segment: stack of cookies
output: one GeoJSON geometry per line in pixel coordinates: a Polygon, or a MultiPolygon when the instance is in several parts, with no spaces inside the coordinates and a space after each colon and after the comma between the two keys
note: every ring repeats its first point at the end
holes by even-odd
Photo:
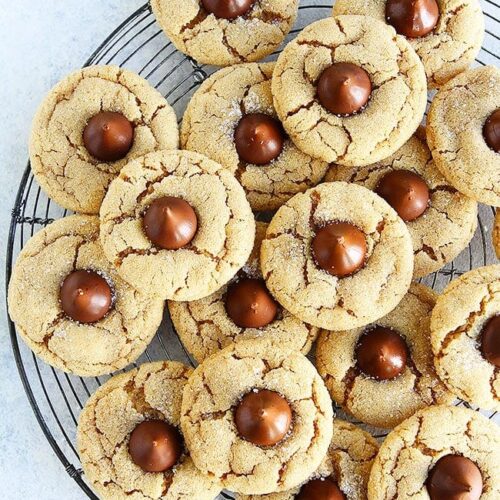
{"type": "MultiPolygon", "coordinates": [[[[200,63],[222,66],[197,89],[186,109],[179,134],[175,113],[163,96],[138,75],[116,66],[89,67],[71,74],[52,89],[35,116],[30,145],[31,166],[38,182],[52,199],[75,214],[56,221],[31,238],[18,256],[9,287],[9,311],[20,335],[37,356],[58,369],[81,377],[111,374],[137,360],[160,328],[166,301],[171,320],[183,344],[199,364],[196,369],[169,360],[147,363],[111,378],[92,395],[79,417],[78,447],[85,476],[102,499],[213,499],[225,488],[241,499],[492,499],[500,499],[500,429],[476,410],[452,406],[457,397],[473,406],[495,411],[500,409],[500,264],[469,271],[450,283],[441,295],[414,280],[440,270],[467,247],[477,227],[477,202],[500,208],[500,69],[491,66],[468,70],[483,41],[483,17],[477,0],[358,0],[336,0],[332,17],[311,24],[283,49],[276,62],[258,62],[281,44],[297,18],[298,0],[151,0],[158,21],[177,48],[200,63]],[[391,431],[381,445],[364,429],[334,416],[334,407],[359,422],[391,431]],[[429,88],[438,89],[423,128],[429,88]],[[315,365],[306,357],[316,340],[315,365]]],[[[500,219],[498,215],[493,239],[500,256],[500,219]]]]}

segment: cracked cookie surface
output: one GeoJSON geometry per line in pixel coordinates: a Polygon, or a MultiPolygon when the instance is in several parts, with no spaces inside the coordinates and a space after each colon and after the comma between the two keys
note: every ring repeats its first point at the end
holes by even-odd
{"type": "Polygon", "coordinates": [[[497,209],[496,212],[494,225],[493,232],[493,243],[496,254],[498,259],[500,259],[500,209],[497,209]]]}
{"type": "Polygon", "coordinates": [[[435,165],[430,152],[425,142],[415,135],[406,144],[390,157],[373,165],[362,167],[344,167],[337,165],[331,167],[325,179],[327,181],[339,181],[354,182],[375,191],[381,178],[389,172],[397,170],[408,170],[421,176],[428,186],[430,194],[430,203],[425,212],[415,220],[406,223],[413,241],[414,263],[414,278],[419,278],[438,270],[451,261],[468,245],[473,236],[477,226],[477,202],[459,192],[449,184],[435,165]]]}
{"type": "Polygon", "coordinates": [[[298,10],[298,0],[256,0],[248,13],[233,20],[218,18],[205,9],[200,0],[151,0],[151,6],[158,22],[177,49],[193,58],[200,63],[221,66],[227,66],[240,63],[257,61],[270,54],[281,44],[295,22],[298,10]]]}
{"type": "Polygon", "coordinates": [[[390,312],[397,305],[409,288],[413,271],[413,254],[411,238],[405,224],[385,201],[369,190],[359,185],[340,182],[332,182],[323,184],[297,195],[279,209],[269,225],[261,250],[261,266],[268,288],[275,297],[287,310],[307,323],[330,330],[342,330],[356,328],[372,322],[390,312]],[[337,221],[351,223],[365,233],[368,251],[365,266],[352,276],[341,278],[330,275],[317,266],[311,254],[311,245],[316,229],[327,223],[337,221]]]}
{"type": "Polygon", "coordinates": [[[385,439],[373,464],[368,485],[368,496],[371,500],[408,499],[412,498],[427,499],[429,495],[425,483],[429,471],[441,457],[451,454],[462,455],[475,463],[481,472],[483,483],[482,500],[493,500],[500,497],[500,477],[498,473],[498,465],[500,461],[500,432],[496,424],[477,412],[465,408],[444,406],[433,406],[418,412],[395,428],[385,439]]]}
{"type": "Polygon", "coordinates": [[[52,89],[41,104],[34,118],[30,140],[30,154],[31,166],[36,179],[49,196],[63,207],[80,213],[97,214],[108,185],[117,175],[127,161],[153,151],[177,148],[179,142],[177,121],[173,110],[161,94],[135,73],[113,66],[94,66],[79,70],[67,76],[52,89]],[[84,145],[83,132],[89,120],[100,111],[121,112],[134,126],[133,144],[125,159],[113,162],[101,162],[91,156],[84,145]]]}
{"type": "Polygon", "coordinates": [[[437,296],[430,288],[413,282],[409,291],[393,311],[373,324],[394,330],[405,339],[409,352],[409,360],[403,372],[396,379],[380,381],[366,375],[358,368],[355,352],[360,336],[371,327],[339,332],[321,331],[316,352],[316,363],[320,374],[324,379],[332,397],[343,409],[356,418],[375,427],[392,428],[422,408],[432,404],[451,403],[454,398],[438,378],[434,369],[432,351],[430,345],[430,318],[437,296]]]}
{"type": "Polygon", "coordinates": [[[180,498],[189,498],[195,500],[213,500],[221,490],[220,485],[197,470],[185,449],[178,463],[170,470],[160,473],[147,473],[133,462],[128,449],[129,438],[130,434],[138,424],[148,419],[163,420],[178,428],[179,426],[182,392],[193,369],[178,362],[165,362],[145,363],[139,368],[113,377],[97,390],[87,402],[79,418],[78,431],[78,450],[85,476],[102,499],[122,499],[145,500],[155,499],[176,500],[180,498]]]}
{"type": "Polygon", "coordinates": [[[500,108],[500,95],[498,91],[500,84],[500,69],[492,66],[485,66],[462,73],[443,86],[432,101],[427,120],[427,139],[436,165],[455,188],[480,202],[495,206],[500,206],[500,155],[488,146],[483,136],[483,127],[486,120],[496,109],[500,108]]]}
{"type": "Polygon", "coordinates": [[[223,486],[232,491],[245,494],[264,494],[291,489],[307,479],[318,467],[327,451],[332,435],[333,409],[326,387],[311,363],[300,353],[269,349],[269,344],[262,339],[250,339],[233,344],[205,360],[194,372],[187,384],[183,394],[181,426],[195,465],[202,471],[222,480],[223,486]],[[235,424],[233,414],[241,398],[254,389],[266,389],[281,394],[292,408],[292,428],[282,441],[271,447],[260,447],[240,437],[235,424]]]}
{"type": "Polygon", "coordinates": [[[199,154],[185,151],[164,151],[143,156],[127,164],[110,186],[101,208],[101,240],[108,259],[115,264],[121,276],[139,290],[173,300],[196,300],[212,294],[231,279],[247,260],[253,246],[255,227],[254,218],[242,188],[232,174],[218,164],[199,154]],[[178,250],[158,249],[145,235],[142,224],[143,213],[154,200],[164,196],[172,196],[182,198],[192,206],[198,218],[198,230],[190,244],[178,250]]]}
{"type": "MultiPolygon", "coordinates": [[[[348,422],[336,418],[333,425],[333,436],[327,453],[320,466],[309,479],[332,477],[345,495],[350,500],[365,500],[367,496],[367,483],[372,464],[379,448],[377,441],[368,433],[360,428],[348,422]]],[[[293,500],[300,491],[300,486],[285,492],[265,495],[252,495],[248,496],[242,495],[237,496],[237,500],[293,500]]]]}
{"type": "Polygon", "coordinates": [[[300,149],[314,157],[339,164],[358,166],[374,163],[392,154],[408,140],[417,128],[424,115],[427,96],[426,78],[422,63],[409,43],[402,37],[396,35],[394,29],[379,21],[364,16],[338,16],[313,23],[304,29],[295,40],[288,44],[277,61],[272,83],[272,89],[277,113],[290,137],[300,149]],[[373,90],[366,108],[354,115],[345,117],[332,114],[320,104],[317,94],[317,83],[324,70],[333,63],[348,62],[359,66],[367,72],[371,80],[373,90]]]}
{"type": "MultiPolygon", "coordinates": [[[[205,358],[232,343],[250,337],[267,337],[274,348],[279,349],[284,345],[288,348],[307,354],[318,333],[318,329],[303,322],[284,309],[278,312],[278,316],[274,321],[262,328],[242,328],[236,325],[226,312],[225,301],[228,285],[226,285],[215,293],[204,299],[188,302],[169,302],[168,306],[174,327],[184,345],[193,355],[197,362],[202,362],[205,358]]],[[[260,222],[256,222],[256,237],[254,247],[249,259],[234,281],[241,277],[247,277],[261,279],[262,275],[260,268],[260,247],[266,231],[267,224],[260,222]]]]}
{"type": "Polygon", "coordinates": [[[328,167],[326,162],[314,159],[299,150],[288,137],[285,141],[282,153],[270,163],[262,166],[252,165],[240,160],[235,146],[234,133],[241,118],[248,113],[262,113],[276,118],[271,89],[271,81],[274,63],[260,64],[255,63],[239,65],[221,70],[213,75],[201,85],[191,100],[184,116],[181,131],[182,148],[204,154],[224,166],[234,174],[243,186],[253,210],[275,210],[294,195],[316,185],[324,176],[328,167]]]}
{"type": "Polygon", "coordinates": [[[451,282],[439,298],[432,314],[431,327],[431,339],[437,373],[441,379],[454,394],[470,403],[486,409],[500,410],[500,369],[484,358],[480,347],[482,330],[487,321],[494,316],[500,314],[500,265],[493,265],[472,270],[451,282]]]}
{"type": "Polygon", "coordinates": [[[27,242],[16,261],[9,286],[9,313],[23,339],[36,355],[51,365],[64,371],[82,376],[94,376],[110,373],[124,367],[139,357],[154,336],[161,322],[164,304],[162,300],[144,295],[138,292],[121,279],[105,257],[99,241],[99,218],[92,216],[75,215],[58,220],[39,232],[27,242]],[[90,324],[78,323],[65,315],[60,302],[60,287],[65,278],[74,270],[93,270],[100,273],[111,282],[114,295],[114,305],[106,316],[98,322],[90,324]]]}
{"type": "MultiPolygon", "coordinates": [[[[440,14],[437,25],[433,31],[426,36],[415,38],[406,38],[421,59],[423,63],[427,77],[429,88],[436,88],[442,85],[455,76],[468,68],[477,55],[481,47],[484,35],[484,20],[480,5],[478,0],[437,0],[440,14]]],[[[336,0],[333,10],[333,15],[362,15],[369,16],[386,23],[386,0],[336,0]]]]}

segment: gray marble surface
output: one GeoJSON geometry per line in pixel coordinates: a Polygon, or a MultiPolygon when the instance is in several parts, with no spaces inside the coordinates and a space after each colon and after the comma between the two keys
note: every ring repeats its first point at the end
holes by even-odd
{"type": "Polygon", "coordinates": [[[10,212],[27,157],[27,141],[32,115],[46,91],[64,75],[82,64],[110,31],[146,0],[25,0],[0,0],[0,73],[2,77],[0,88],[1,115],[0,166],[1,177],[0,202],[0,250],[1,254],[0,301],[0,484],[3,500],[33,499],[46,500],[60,499],[71,500],[85,498],[80,489],[65,472],[49,446],[37,423],[24,393],[13,358],[6,325],[4,287],[5,250],[10,212]]]}
{"type": "MultiPolygon", "coordinates": [[[[64,75],[82,64],[112,29],[142,4],[146,0],[88,0],[84,2],[73,0],[0,0],[0,65],[3,81],[0,90],[2,124],[0,146],[0,167],[2,174],[2,188],[0,192],[0,230],[2,235],[0,250],[0,380],[0,483],[3,499],[81,499],[85,496],[65,472],[43,435],[28,403],[15,366],[6,324],[4,288],[5,249],[11,208],[27,159],[27,142],[32,115],[46,91],[64,75]]],[[[474,266],[493,261],[491,244],[486,234],[488,259],[484,256],[482,240],[479,231],[475,239],[470,258],[474,266]]],[[[498,24],[490,17],[500,13],[490,2],[481,1],[490,16],[486,18],[487,29],[498,34],[498,24]]],[[[499,54],[500,42],[488,34],[489,50],[499,54]]],[[[469,256],[464,254],[456,265],[465,270],[469,264],[469,256]]],[[[491,210],[483,206],[482,213],[488,227],[491,223],[491,210]]],[[[490,54],[482,52],[481,57],[485,63],[495,63],[490,54]]],[[[332,4],[333,0],[309,0],[308,4],[332,4]]],[[[134,64],[129,63],[130,69],[135,69],[134,64]]],[[[155,43],[163,43],[158,38],[155,43]]]]}

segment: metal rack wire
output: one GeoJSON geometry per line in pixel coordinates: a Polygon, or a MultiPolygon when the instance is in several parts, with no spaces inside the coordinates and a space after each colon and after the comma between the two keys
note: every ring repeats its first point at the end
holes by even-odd
{"type": "MultiPolygon", "coordinates": [[[[215,68],[198,64],[175,49],[155,22],[149,4],[145,4],[118,26],[90,57],[85,65],[98,64],[115,64],[135,71],[144,77],[165,96],[181,118],[187,103],[195,90],[215,68]]],[[[83,477],[75,445],[77,418],[87,399],[109,377],[79,378],[61,372],[39,361],[19,339],[14,324],[9,320],[9,327],[14,356],[25,391],[37,419],[50,445],[68,474],[74,479],[89,498],[97,499],[83,477]]],[[[15,257],[29,238],[38,230],[68,213],[46,197],[35,181],[28,163],[20,184],[13,210],[7,247],[6,286],[9,282],[15,257]]],[[[454,262],[425,279],[425,283],[439,290],[455,277],[472,268],[496,262],[490,243],[493,216],[490,207],[480,207],[478,230],[471,244],[454,262]]],[[[180,341],[166,315],[154,340],[134,366],[157,359],[173,359],[193,364],[192,360],[180,341]]],[[[477,60],[477,65],[498,64],[500,50],[500,4],[492,0],[482,0],[486,23],[486,39],[477,60]]],[[[301,1],[298,21],[288,37],[292,38],[306,25],[313,21],[330,15],[331,5],[313,0],[301,1]]],[[[488,413],[489,418],[495,418],[495,413],[488,413]]],[[[224,492],[222,497],[233,498],[224,492]]]]}

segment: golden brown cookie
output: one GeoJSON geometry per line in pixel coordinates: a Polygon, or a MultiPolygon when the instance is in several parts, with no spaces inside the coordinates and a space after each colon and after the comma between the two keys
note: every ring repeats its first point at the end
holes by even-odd
{"type": "Polygon", "coordinates": [[[414,50],[404,38],[396,35],[394,29],[382,22],[363,16],[339,16],[318,21],[305,28],[295,40],[291,42],[279,56],[273,76],[272,89],[276,111],[290,137],[301,150],[310,155],[328,162],[356,166],[371,164],[391,155],[405,143],[415,131],[423,117],[427,101],[427,89],[425,73],[421,62],[414,50]],[[326,71],[330,72],[332,67],[340,72],[336,82],[346,81],[353,82],[353,89],[339,90],[344,99],[328,99],[329,93],[328,88],[336,88],[332,83],[326,86],[324,102],[319,91],[326,71]],[[329,100],[351,105],[348,110],[330,111],[323,105],[329,100]],[[339,63],[348,63],[355,66],[353,74],[342,74],[339,63]],[[366,98],[358,102],[360,94],[366,98]]]}
{"type": "Polygon", "coordinates": [[[457,459],[451,458],[452,466],[447,474],[444,466],[437,474],[444,479],[441,490],[434,491],[435,498],[459,498],[472,479],[476,487],[472,498],[479,498],[486,500],[497,500],[500,496],[500,476],[497,471],[500,460],[500,431],[496,424],[475,411],[458,407],[432,406],[418,412],[395,428],[385,439],[375,460],[371,472],[368,487],[368,499],[373,500],[406,500],[418,498],[425,499],[429,498],[429,476],[436,472],[438,461],[446,457],[458,455],[465,458],[467,475],[463,475],[464,469],[452,465],[457,459]],[[446,486],[453,488],[447,491],[446,486]],[[483,487],[477,488],[481,482],[483,487]],[[478,481],[480,475],[482,481],[478,481]]]}
{"type": "MultiPolygon", "coordinates": [[[[439,87],[458,74],[467,69],[474,60],[480,50],[484,35],[484,18],[478,0],[437,0],[439,14],[437,18],[429,19],[429,10],[426,10],[425,23],[437,21],[433,29],[423,36],[405,36],[422,61],[426,72],[429,88],[439,87]]],[[[333,11],[333,15],[366,15],[395,26],[397,31],[403,36],[413,30],[414,26],[403,22],[400,30],[398,27],[403,19],[388,20],[386,7],[388,3],[386,0],[336,0],[333,11]]],[[[434,2],[422,3],[417,3],[417,8],[421,5],[425,8],[434,2]]],[[[414,24],[418,25],[421,18],[417,16],[414,24]]],[[[423,26],[427,30],[431,26],[423,26]]]]}
{"type": "Polygon", "coordinates": [[[293,500],[301,491],[304,495],[311,494],[311,488],[317,487],[318,481],[325,481],[331,491],[337,491],[337,487],[350,500],[365,500],[367,495],[367,483],[373,461],[378,451],[379,446],[377,442],[369,433],[350,423],[336,418],[333,427],[333,436],[327,453],[320,466],[311,477],[301,486],[285,492],[262,495],[238,495],[236,500],[293,500]]]}
{"type": "Polygon", "coordinates": [[[450,283],[439,297],[432,313],[431,328],[431,339],[437,373],[441,379],[454,394],[470,403],[486,409],[500,410],[500,361],[498,343],[500,324],[500,264],[475,269],[464,274],[450,283]]]}
{"type": "Polygon", "coordinates": [[[232,343],[250,337],[267,337],[273,347],[278,349],[284,346],[288,349],[297,350],[307,355],[318,333],[318,329],[303,322],[275,303],[273,311],[267,311],[274,306],[265,302],[273,299],[268,296],[262,296],[263,292],[250,286],[246,286],[245,282],[264,284],[260,267],[260,246],[266,232],[267,224],[260,222],[256,222],[256,237],[252,254],[244,267],[232,281],[207,298],[189,302],[178,302],[170,301],[168,305],[173,325],[184,345],[193,355],[197,362],[202,362],[205,358],[232,343]],[[237,325],[228,312],[228,290],[232,291],[234,297],[239,298],[240,289],[249,295],[256,294],[254,312],[257,320],[267,324],[260,326],[245,326],[252,322],[252,318],[238,317],[249,312],[242,305],[232,313],[241,324],[237,325]]]}
{"type": "Polygon", "coordinates": [[[326,162],[314,159],[299,150],[284,133],[280,124],[276,117],[271,90],[271,81],[274,63],[258,64],[254,63],[235,66],[218,71],[205,81],[193,96],[184,115],[181,131],[181,143],[183,148],[203,154],[216,161],[233,173],[243,186],[253,210],[275,210],[295,194],[314,186],[323,178],[328,167],[326,162]],[[254,143],[250,151],[240,151],[251,132],[263,134],[260,143],[254,143]],[[236,131],[248,126],[247,135],[236,136],[236,131]],[[249,120],[255,120],[256,124],[244,125],[249,120]],[[255,160],[260,164],[252,164],[255,160]]]}
{"type": "Polygon", "coordinates": [[[87,402],[79,418],[78,433],[78,450],[85,476],[101,499],[132,499],[139,500],[154,499],[176,500],[183,498],[198,500],[211,500],[217,496],[221,489],[219,484],[196,469],[181,439],[181,455],[172,466],[163,472],[147,472],[134,461],[131,452],[131,435],[140,423],[161,420],[179,431],[179,424],[182,392],[193,369],[179,363],[165,361],[144,364],[139,368],[113,377],[97,390],[87,402]]]}
{"type": "Polygon", "coordinates": [[[323,377],[333,399],[347,412],[357,419],[377,427],[392,428],[421,408],[434,404],[450,403],[455,399],[438,378],[434,369],[432,351],[430,345],[430,318],[437,296],[431,289],[414,282],[405,296],[394,310],[368,327],[339,332],[321,331],[316,352],[316,361],[319,373],[323,377]],[[384,357],[381,362],[378,356],[384,357]]]}
{"type": "MultiPolygon", "coordinates": [[[[111,184],[101,208],[101,239],[105,254],[116,267],[122,277],[141,291],[172,300],[197,300],[213,293],[229,281],[245,263],[253,247],[255,228],[254,218],[242,188],[232,174],[218,164],[199,154],[185,151],[163,151],[141,157],[129,163],[111,184]],[[165,197],[173,197],[187,203],[197,222],[197,228],[191,241],[176,249],[170,249],[153,242],[145,231],[145,215],[156,202],[165,197]]],[[[174,215],[174,222],[189,222],[174,215]]],[[[160,221],[161,211],[152,221],[160,221]]],[[[173,237],[182,233],[173,230],[173,237]]]]}
{"type": "Polygon", "coordinates": [[[275,297],[287,310],[307,323],[330,330],[342,330],[360,327],[375,321],[389,312],[399,303],[410,285],[413,268],[413,255],[411,238],[404,223],[384,200],[362,186],[340,182],[334,182],[320,185],[294,197],[280,208],[270,223],[261,251],[261,267],[268,287],[275,297]],[[344,275],[333,275],[317,262],[318,252],[314,252],[315,241],[319,243],[319,252],[334,262],[338,256],[341,266],[352,273],[344,275]],[[328,229],[336,226],[343,230],[345,222],[350,232],[343,236],[329,235],[328,229]],[[349,269],[351,256],[360,261],[358,268],[349,269]],[[348,241],[347,251],[343,250],[346,237],[348,241]],[[337,244],[332,246],[337,237],[337,244]]]}
{"type": "Polygon", "coordinates": [[[331,167],[325,179],[327,181],[340,181],[353,182],[364,186],[383,196],[400,214],[405,220],[413,242],[413,250],[415,258],[414,278],[419,278],[438,270],[451,261],[468,245],[474,234],[477,224],[477,203],[459,192],[449,184],[435,165],[425,141],[414,135],[409,141],[390,157],[375,164],[364,167],[343,167],[337,164],[331,167]],[[406,189],[412,189],[412,196],[408,199],[406,189]]]}
{"type": "MultiPolygon", "coordinates": [[[[67,76],[52,89],[41,104],[33,121],[30,143],[31,167],[38,182],[51,198],[64,208],[87,214],[97,214],[108,185],[128,161],[150,152],[177,148],[179,143],[177,122],[174,111],[160,93],[150,86],[147,81],[130,71],[114,66],[92,66],[77,71],[67,76]],[[132,125],[132,142],[127,154],[116,160],[97,159],[88,150],[84,141],[84,132],[92,118],[102,112],[121,113],[132,125]]],[[[117,140],[124,139],[119,133],[117,140]]]]}
{"type": "Polygon", "coordinates": [[[98,217],[75,215],[55,221],[39,232],[27,242],[16,261],[9,286],[8,298],[10,315],[20,335],[37,356],[58,369],[82,376],[98,376],[123,368],[140,356],[155,334],[161,322],[164,304],[162,300],[138,292],[124,281],[105,257],[99,239],[99,222],[98,217]],[[78,279],[81,274],[90,279],[75,288],[71,283],[71,277],[78,279]],[[78,294],[84,302],[79,302],[78,294]],[[80,321],[93,320],[86,323],[80,321]]]}
{"type": "Polygon", "coordinates": [[[466,71],[454,78],[441,88],[433,100],[429,112],[427,122],[427,139],[436,165],[451,184],[457,189],[477,201],[494,206],[500,206],[500,144],[496,143],[497,151],[492,148],[493,144],[488,144],[485,134],[487,122],[496,114],[496,128],[500,119],[500,95],[498,91],[500,84],[500,69],[493,66],[486,66],[466,71]]]}
{"type": "Polygon", "coordinates": [[[193,372],[184,391],[181,416],[181,427],[195,465],[203,472],[221,480],[225,489],[244,494],[264,494],[288,490],[302,483],[317,469],[325,455],[332,438],[333,411],[327,389],[313,366],[302,354],[270,349],[268,343],[262,339],[249,339],[231,345],[207,359],[193,372]],[[262,413],[259,408],[269,408],[262,413]]]}
{"type": "Polygon", "coordinates": [[[257,61],[270,54],[281,44],[295,22],[298,9],[298,0],[261,0],[232,2],[233,9],[228,6],[228,2],[197,0],[152,0],[151,5],[158,22],[177,49],[193,58],[200,63],[221,66],[227,66],[239,63],[257,61]]]}

